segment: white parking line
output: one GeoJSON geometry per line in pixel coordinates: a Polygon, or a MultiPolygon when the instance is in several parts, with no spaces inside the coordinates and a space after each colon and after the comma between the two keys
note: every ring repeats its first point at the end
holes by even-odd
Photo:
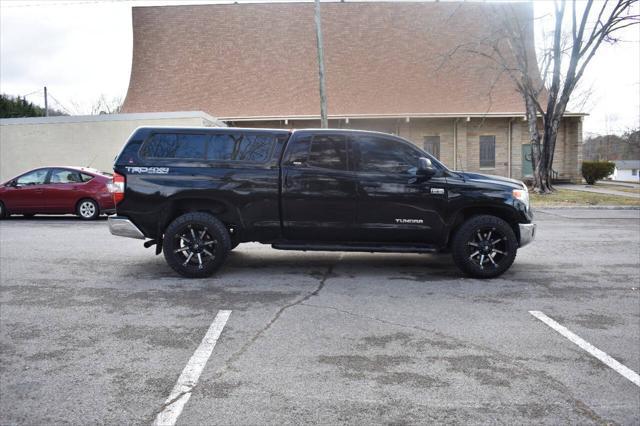
{"type": "Polygon", "coordinates": [[[181,373],[171,393],[165,402],[163,410],[155,417],[154,425],[171,426],[175,424],[183,408],[189,399],[193,388],[197,383],[200,376],[232,311],[225,310],[219,311],[200,344],[181,373]]]}
{"type": "Polygon", "coordinates": [[[622,364],[604,352],[595,347],[549,317],[539,311],[529,311],[529,313],[556,331],[581,348],[611,368],[636,385],[640,387],[640,375],[622,364]]]}

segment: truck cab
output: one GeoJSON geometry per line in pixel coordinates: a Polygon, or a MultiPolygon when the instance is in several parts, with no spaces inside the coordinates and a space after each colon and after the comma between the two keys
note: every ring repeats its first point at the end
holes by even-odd
{"type": "Polygon", "coordinates": [[[203,278],[215,272],[229,252],[240,243],[254,241],[272,245],[275,249],[422,253],[450,251],[457,266],[466,274],[486,278],[500,275],[513,264],[517,249],[530,242],[536,234],[526,186],[521,182],[506,178],[453,171],[407,140],[385,133],[336,129],[304,129],[289,131],[276,129],[207,128],[137,128],[115,161],[113,186],[117,215],[109,218],[110,231],[116,235],[147,239],[145,246],[156,245],[156,253],[163,252],[168,263],[181,275],[203,278]]]}

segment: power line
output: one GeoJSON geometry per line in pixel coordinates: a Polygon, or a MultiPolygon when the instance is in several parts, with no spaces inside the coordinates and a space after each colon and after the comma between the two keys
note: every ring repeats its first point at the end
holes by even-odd
{"type": "Polygon", "coordinates": [[[37,89],[39,90],[36,90],[25,95],[20,96],[23,98],[27,98],[25,97],[30,96],[34,94],[42,92],[42,89],[37,89]]]}
{"type": "Polygon", "coordinates": [[[64,112],[68,113],[69,115],[73,115],[73,113],[68,109],[56,98],[52,95],[50,91],[49,90],[48,95],[49,97],[56,102],[56,104],[64,110],[64,112]]]}

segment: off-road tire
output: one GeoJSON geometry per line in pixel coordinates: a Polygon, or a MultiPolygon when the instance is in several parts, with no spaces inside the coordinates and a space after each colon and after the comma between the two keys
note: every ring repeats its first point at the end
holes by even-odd
{"type": "Polygon", "coordinates": [[[498,217],[487,215],[478,215],[470,218],[461,225],[455,232],[452,240],[451,251],[454,262],[458,268],[466,274],[475,278],[491,278],[499,276],[507,270],[513,263],[517,254],[518,244],[516,236],[510,225],[498,217]],[[489,259],[489,254],[481,258],[484,249],[494,256],[489,259]],[[479,248],[486,241],[489,245],[479,248]],[[491,235],[488,239],[479,238],[491,235]],[[499,241],[494,244],[489,243],[492,241],[499,241]],[[481,254],[475,254],[477,250],[481,254]]]}
{"type": "Polygon", "coordinates": [[[231,238],[225,225],[212,215],[208,213],[198,212],[194,212],[181,215],[169,224],[165,231],[163,242],[163,251],[165,259],[169,266],[181,275],[190,278],[203,278],[211,276],[220,268],[231,249],[231,238]],[[203,230],[205,233],[203,237],[194,239],[191,235],[191,229],[198,238],[203,230]],[[197,256],[200,253],[199,263],[195,263],[193,255],[197,256]],[[185,238],[193,243],[187,245],[185,238]],[[189,254],[193,254],[191,259],[187,259],[189,254]],[[212,256],[206,254],[207,250],[212,256]]]}

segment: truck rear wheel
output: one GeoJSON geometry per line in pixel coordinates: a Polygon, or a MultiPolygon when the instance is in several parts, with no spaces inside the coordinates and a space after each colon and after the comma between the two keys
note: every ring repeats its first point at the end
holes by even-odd
{"type": "Polygon", "coordinates": [[[464,273],[476,278],[492,278],[501,275],[511,266],[515,259],[518,245],[514,231],[508,223],[498,217],[487,215],[479,215],[470,218],[460,226],[453,237],[451,249],[454,262],[464,273]]]}
{"type": "Polygon", "coordinates": [[[211,214],[199,212],[194,212],[182,215],[175,219],[166,229],[163,241],[163,252],[166,261],[174,270],[185,277],[194,278],[204,278],[212,275],[220,268],[231,248],[231,239],[225,226],[211,214]]]}

